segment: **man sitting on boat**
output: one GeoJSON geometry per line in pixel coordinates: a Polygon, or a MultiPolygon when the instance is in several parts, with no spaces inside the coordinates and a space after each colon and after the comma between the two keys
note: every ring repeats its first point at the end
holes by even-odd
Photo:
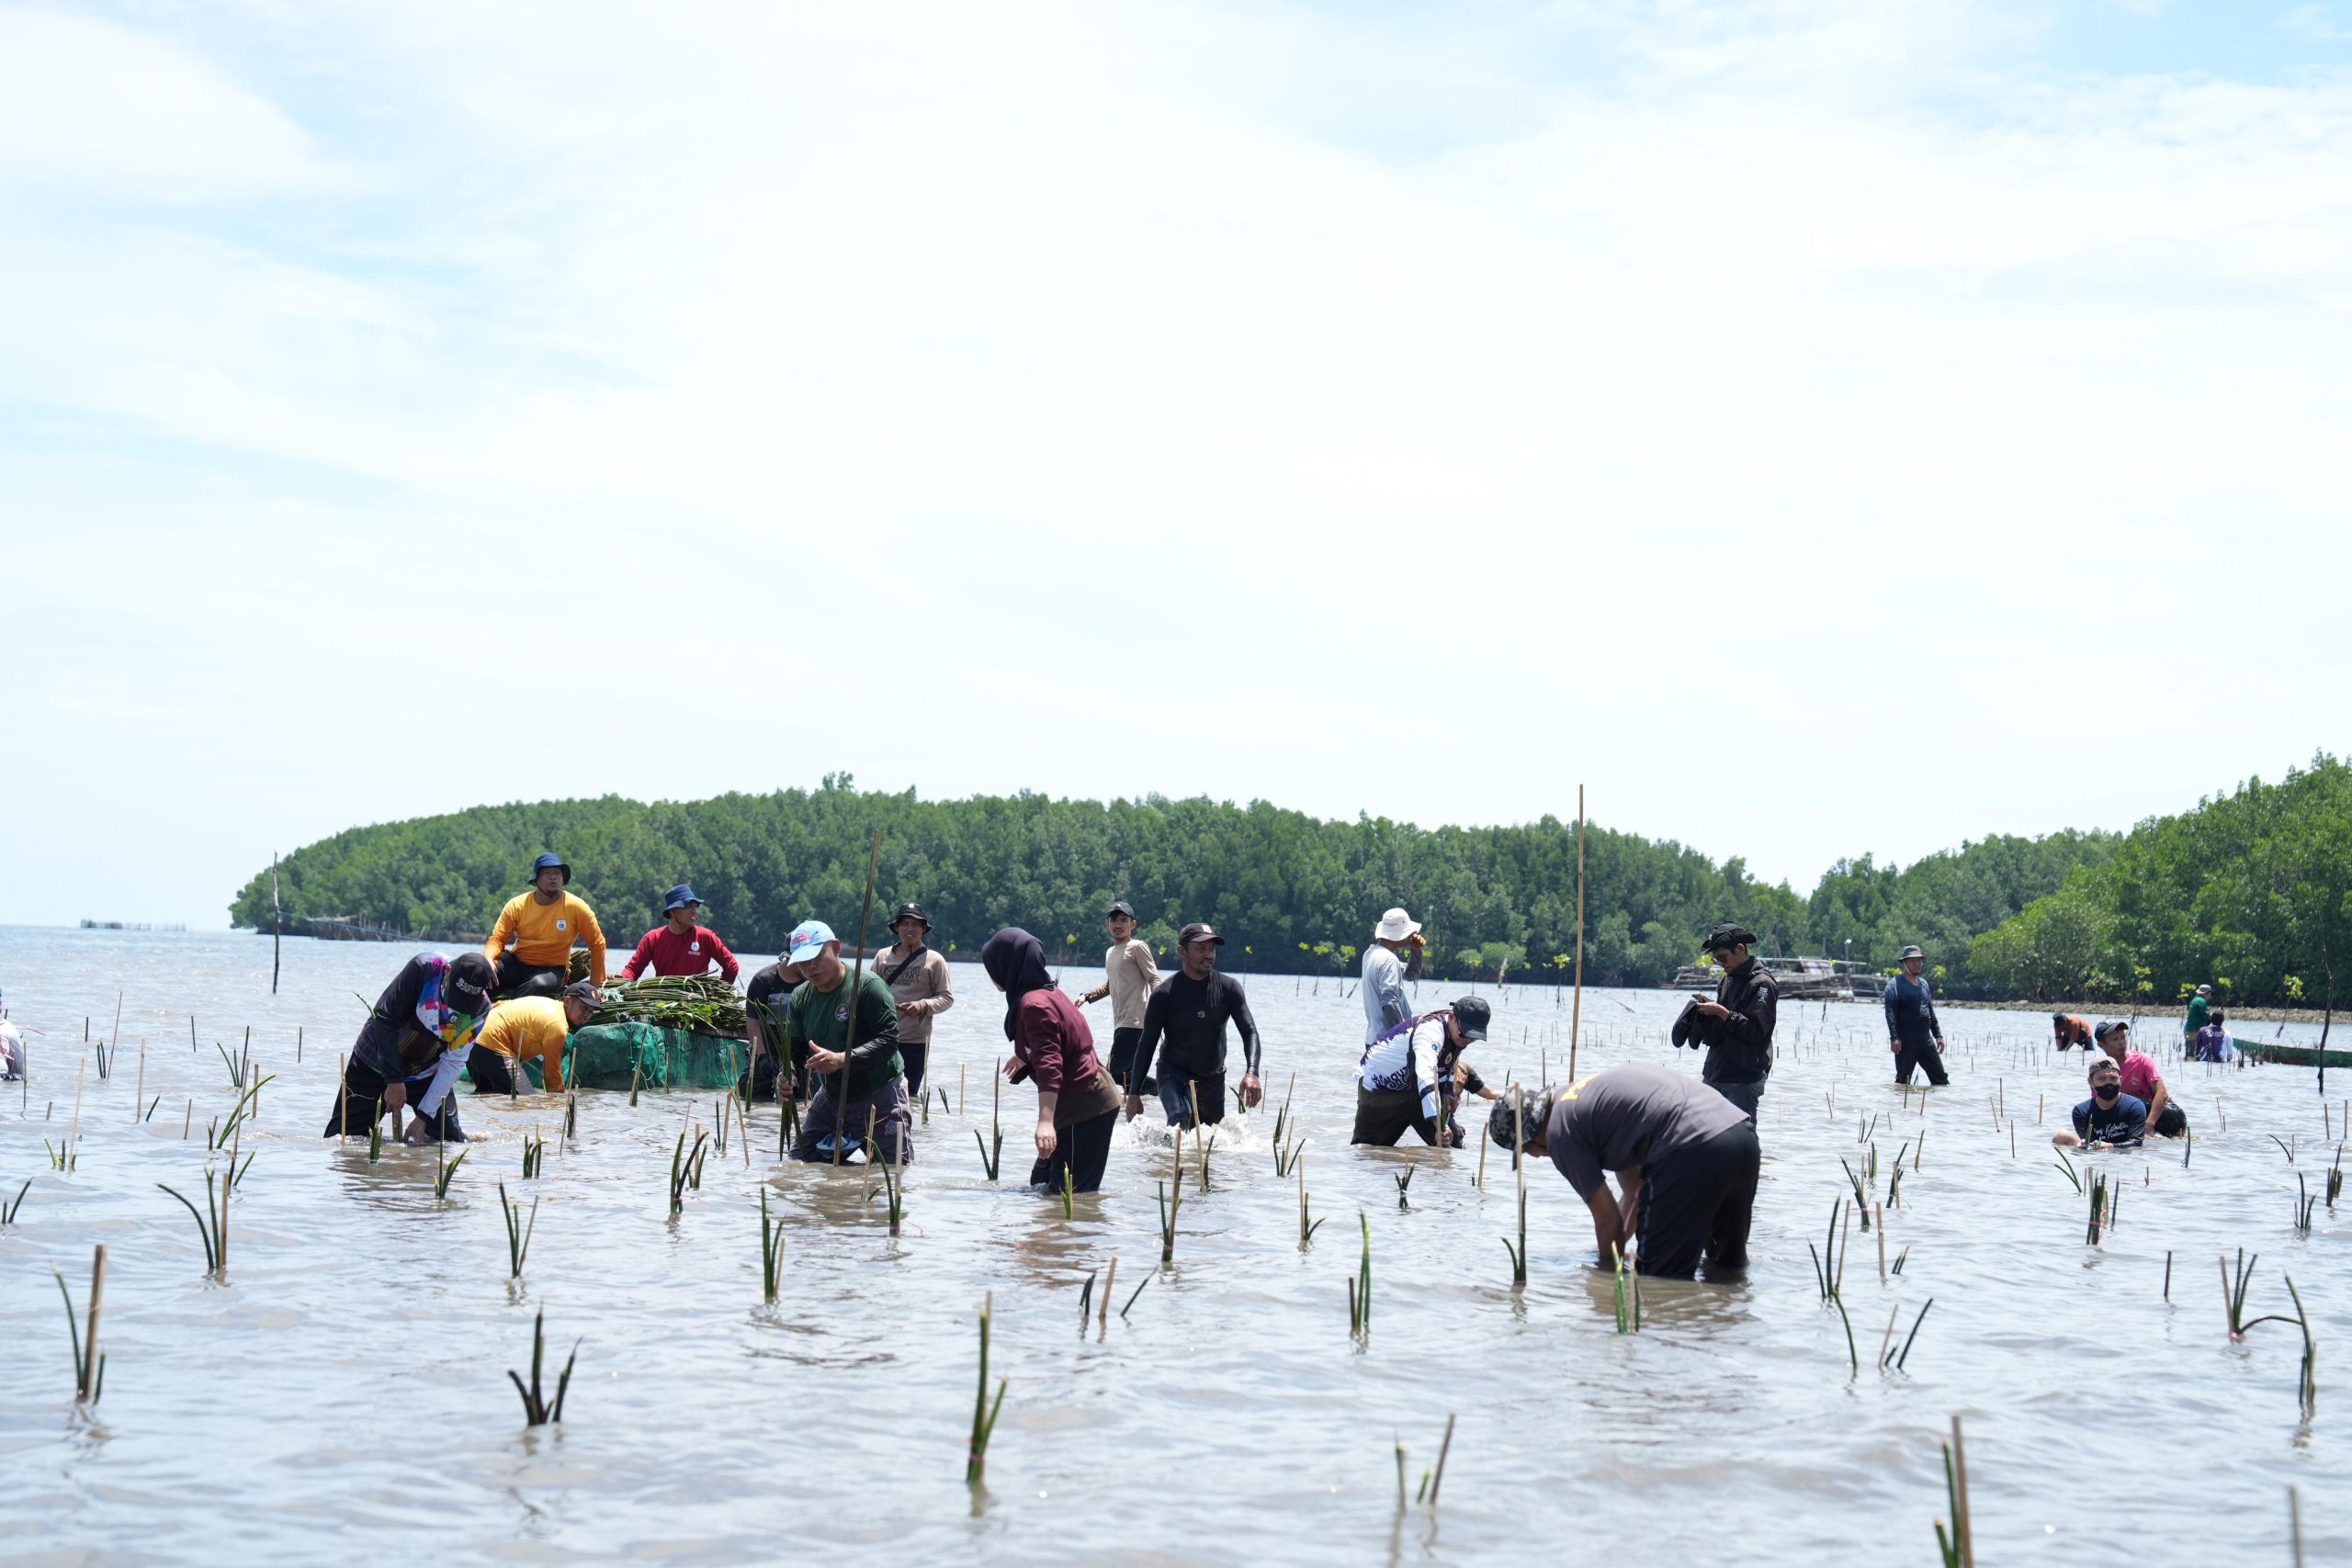
{"type": "Polygon", "coordinates": [[[586,903],[567,890],[572,874],[569,865],[554,853],[542,853],[533,864],[531,888],[507,901],[481,953],[496,968],[496,994],[502,997],[530,993],[554,997],[567,985],[570,953],[576,941],[586,942],[591,980],[601,986],[605,979],[606,943],[594,913],[586,903]]]}
{"type": "Polygon", "coordinates": [[[701,904],[690,885],[683,882],[668,890],[664,902],[665,923],[645,933],[622,970],[624,977],[635,981],[650,970],[657,976],[700,976],[716,962],[723,977],[731,984],[736,979],[740,965],[735,956],[713,931],[698,924],[701,904]]]}

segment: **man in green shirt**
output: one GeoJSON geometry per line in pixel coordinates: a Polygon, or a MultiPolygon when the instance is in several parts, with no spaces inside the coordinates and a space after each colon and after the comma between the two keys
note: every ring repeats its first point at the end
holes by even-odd
{"type": "Polygon", "coordinates": [[[911,1108],[898,1044],[898,1016],[889,986],[870,970],[865,970],[853,988],[850,967],[840,959],[840,943],[826,923],[809,920],[792,931],[786,959],[807,976],[792,994],[786,1014],[796,1069],[804,1066],[819,1082],[803,1118],[793,1157],[804,1161],[831,1162],[871,1152],[897,1166],[911,1160],[911,1108]]]}
{"type": "Polygon", "coordinates": [[[2210,984],[2199,984],[2188,1004],[2184,1027],[2184,1040],[2193,1043],[2198,1033],[2210,1021],[2211,1003],[2213,988],[2210,984]]]}

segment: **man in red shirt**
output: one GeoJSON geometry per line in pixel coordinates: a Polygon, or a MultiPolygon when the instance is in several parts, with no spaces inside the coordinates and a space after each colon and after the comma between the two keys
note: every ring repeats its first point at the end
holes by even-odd
{"type": "Polygon", "coordinates": [[[666,893],[664,906],[667,923],[644,934],[622,972],[626,979],[640,978],[649,967],[659,976],[690,976],[705,974],[715,960],[724,978],[731,984],[739,973],[739,962],[712,930],[697,924],[700,904],[690,885],[680,883],[666,893]]]}
{"type": "Polygon", "coordinates": [[[2146,1104],[2148,1132],[2168,1137],[2179,1137],[2187,1128],[2185,1111],[2171,1095],[2152,1057],[2130,1048],[2129,1025],[2121,1021],[2102,1021],[2095,1032],[2097,1046],[2114,1061],[2121,1073],[2121,1093],[2140,1099],[2146,1104]]]}

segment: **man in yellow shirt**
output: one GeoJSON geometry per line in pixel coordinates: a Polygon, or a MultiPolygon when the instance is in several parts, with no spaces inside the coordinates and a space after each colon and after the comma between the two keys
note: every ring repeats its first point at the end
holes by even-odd
{"type": "Polygon", "coordinates": [[[606,943],[593,909],[567,890],[571,870],[559,856],[543,852],[534,863],[531,891],[516,896],[504,906],[482,952],[497,966],[497,993],[501,998],[526,994],[555,998],[565,987],[570,951],[577,941],[586,942],[591,980],[600,987],[605,979],[606,943]]]}
{"type": "Polygon", "coordinates": [[[570,1032],[584,1027],[602,1003],[595,986],[586,981],[567,986],[560,1001],[540,996],[526,996],[495,1004],[489,1013],[469,1057],[468,1069],[477,1093],[514,1095],[519,1090],[515,1076],[523,1071],[529,1057],[537,1056],[541,1068],[539,1088],[559,1094],[566,1089],[562,1060],[570,1032]]]}

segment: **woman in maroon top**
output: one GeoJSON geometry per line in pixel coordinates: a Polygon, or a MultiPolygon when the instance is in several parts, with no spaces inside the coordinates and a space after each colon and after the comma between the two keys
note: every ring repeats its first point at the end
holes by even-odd
{"type": "Polygon", "coordinates": [[[1005,1070],[1009,1082],[1035,1079],[1040,1096],[1035,1138],[1037,1156],[1029,1182],[1058,1195],[1067,1173],[1075,1192],[1099,1190],[1122,1100],[1113,1078],[1096,1057],[1091,1031],[1074,1002],[1053,985],[1039,940],[1023,930],[1007,927],[988,939],[979,954],[985,970],[1009,1000],[1003,1027],[1013,1050],[1005,1070]]]}

